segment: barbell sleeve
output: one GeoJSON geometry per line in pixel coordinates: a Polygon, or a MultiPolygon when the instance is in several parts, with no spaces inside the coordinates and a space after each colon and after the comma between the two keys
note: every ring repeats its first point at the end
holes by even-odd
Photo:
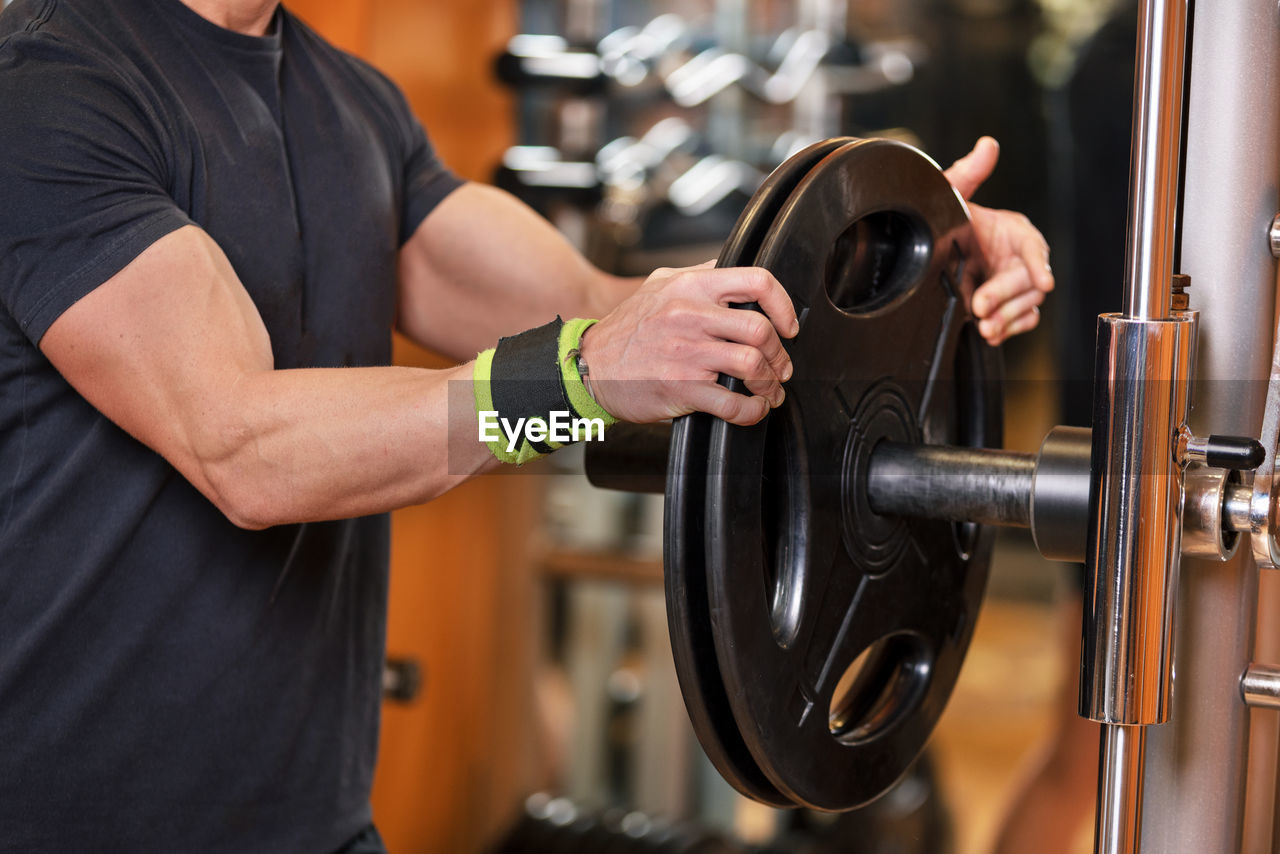
{"type": "Polygon", "coordinates": [[[1091,437],[1088,428],[1058,427],[1051,431],[1036,454],[976,448],[882,443],[872,453],[867,489],[870,505],[879,514],[964,521],[1008,527],[1030,528],[1039,551],[1048,559],[1078,563],[1083,560],[1087,535],[1091,437]]]}

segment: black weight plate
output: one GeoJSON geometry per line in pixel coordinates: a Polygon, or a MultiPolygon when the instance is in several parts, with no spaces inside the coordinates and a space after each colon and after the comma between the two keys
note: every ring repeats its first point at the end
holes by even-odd
{"type": "Polygon", "coordinates": [[[756,191],[740,215],[730,235],[723,244],[716,267],[753,266],[761,245],[791,193],[812,168],[837,149],[856,140],[848,137],[837,137],[813,143],[790,157],[770,174],[756,191]]]}
{"type": "MultiPolygon", "coordinates": [[[[664,572],[669,630],[678,679],[691,722],[705,753],[722,776],[741,793],[774,806],[794,806],[767,779],[750,754],[735,724],[716,659],[707,598],[703,525],[705,510],[703,494],[706,473],[708,440],[713,419],[703,413],[676,419],[673,425],[664,511],[664,572]]],[[[720,267],[751,265],[770,225],[795,187],[817,162],[849,140],[834,139],[814,144],[788,159],[764,181],[743,211],[716,264],[720,267]]]]}
{"type": "Polygon", "coordinates": [[[864,805],[884,792],[907,770],[930,736],[958,676],[985,588],[992,533],[976,526],[881,517],[871,512],[865,495],[865,467],[878,440],[999,445],[1000,393],[997,355],[978,339],[967,308],[973,287],[964,267],[973,240],[966,207],[932,161],[908,146],[880,139],[847,143],[807,173],[772,224],[756,259],[786,286],[802,318],[800,335],[786,344],[795,368],[785,403],[759,424],[745,429],[714,420],[709,433],[705,507],[707,591],[719,669],[736,724],[754,760],[778,790],[798,804],[821,810],[842,810],[864,805]]]}

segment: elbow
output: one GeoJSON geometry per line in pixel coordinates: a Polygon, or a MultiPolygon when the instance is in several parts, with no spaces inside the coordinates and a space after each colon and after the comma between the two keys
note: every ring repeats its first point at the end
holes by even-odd
{"type": "Polygon", "coordinates": [[[274,488],[273,478],[256,452],[256,445],[252,437],[238,431],[209,436],[192,454],[190,481],[236,528],[256,531],[292,521],[288,507],[281,501],[280,490],[274,488]]]}
{"type": "Polygon", "coordinates": [[[260,512],[258,508],[245,504],[238,505],[224,502],[217,507],[231,523],[238,528],[249,531],[260,531],[282,523],[279,521],[271,518],[268,514],[260,512]]]}
{"type": "Polygon", "coordinates": [[[242,470],[233,472],[217,471],[215,467],[206,467],[206,482],[209,487],[200,489],[214,506],[236,527],[245,530],[258,531],[289,521],[269,495],[270,490],[262,489],[242,470]]]}

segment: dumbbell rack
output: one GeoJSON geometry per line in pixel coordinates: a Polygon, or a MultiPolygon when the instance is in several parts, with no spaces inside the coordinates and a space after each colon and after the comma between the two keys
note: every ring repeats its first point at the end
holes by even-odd
{"type": "Polygon", "coordinates": [[[742,205],[769,171],[809,142],[854,131],[843,108],[849,96],[890,88],[910,80],[923,49],[908,43],[850,45],[846,31],[846,3],[833,0],[779,0],[773,3],[721,0],[715,3],[596,0],[523,0],[521,21],[526,33],[515,37],[498,63],[499,75],[518,92],[519,144],[508,151],[496,182],[528,201],[575,237],[598,266],[620,274],[642,274],[655,267],[698,263],[714,255],[742,205]],[[782,33],[754,32],[761,24],[787,27],[782,33]],[[658,215],[673,212],[672,223],[663,228],[658,215]]]}

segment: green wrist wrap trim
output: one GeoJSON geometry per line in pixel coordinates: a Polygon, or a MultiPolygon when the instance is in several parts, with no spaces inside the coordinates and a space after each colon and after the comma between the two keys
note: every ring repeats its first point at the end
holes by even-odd
{"type": "Polygon", "coordinates": [[[604,427],[617,421],[595,402],[587,390],[578,371],[577,348],[583,333],[595,320],[574,320],[566,324],[558,317],[553,322],[501,340],[496,348],[484,351],[476,359],[473,374],[474,397],[479,427],[479,438],[499,461],[520,465],[581,438],[601,438],[604,427]]]}
{"type": "Polygon", "coordinates": [[[578,357],[581,340],[587,329],[595,324],[598,320],[577,318],[565,323],[560,333],[558,355],[563,386],[570,405],[579,418],[601,419],[606,427],[618,422],[615,418],[596,402],[587,388],[578,368],[578,357]]]}
{"type": "MultiPolygon", "coordinates": [[[[475,405],[478,417],[481,421],[481,435],[484,436],[484,413],[492,413],[496,412],[492,397],[491,383],[493,358],[497,348],[491,348],[479,354],[475,360],[473,374],[473,386],[475,405]]],[[[532,449],[527,442],[523,442],[514,451],[508,450],[510,441],[499,426],[490,432],[495,437],[484,441],[492,454],[502,462],[519,465],[543,455],[532,449]]]]}

